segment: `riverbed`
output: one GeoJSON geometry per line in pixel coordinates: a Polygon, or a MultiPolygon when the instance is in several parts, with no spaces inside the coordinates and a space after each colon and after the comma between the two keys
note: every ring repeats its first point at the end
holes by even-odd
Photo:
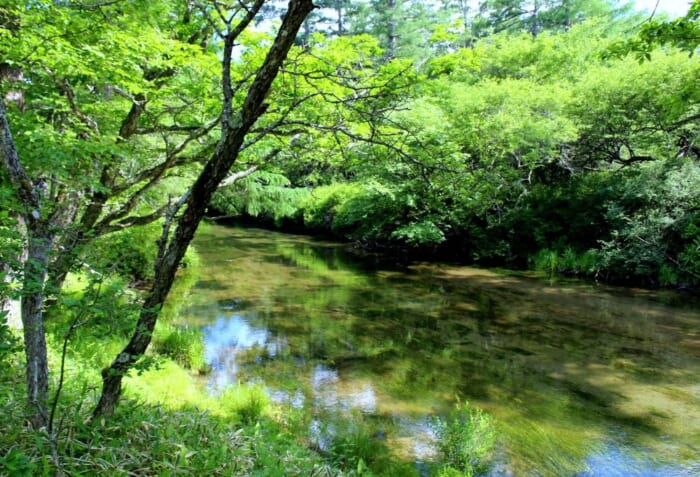
{"type": "Polygon", "coordinates": [[[358,252],[347,245],[258,229],[206,226],[193,242],[202,260],[202,278],[190,292],[191,305],[182,313],[186,322],[201,327],[205,338],[205,354],[212,371],[206,379],[212,393],[239,382],[261,383],[272,399],[286,406],[306,409],[321,420],[328,415],[344,413],[370,419],[397,458],[421,464],[433,458],[431,417],[448,413],[459,402],[467,402],[493,415],[498,427],[499,451],[493,475],[594,476],[700,476],[700,309],[697,298],[675,293],[611,287],[573,280],[559,280],[441,263],[403,262],[358,252]]]}

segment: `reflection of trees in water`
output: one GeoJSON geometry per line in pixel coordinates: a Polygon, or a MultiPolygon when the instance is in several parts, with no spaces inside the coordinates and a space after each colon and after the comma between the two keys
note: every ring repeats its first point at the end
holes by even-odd
{"type": "MultiPolygon", "coordinates": [[[[418,402],[431,403],[425,413],[444,409],[457,397],[477,402],[506,422],[503,427],[514,453],[524,455],[538,446],[558,455],[556,459],[580,462],[593,440],[602,438],[612,426],[653,441],[661,433],[671,435],[680,442],[699,430],[700,422],[690,420],[681,431],[678,416],[654,417],[652,408],[630,411],[624,405],[630,398],[629,387],[638,390],[661,386],[679,388],[690,384],[700,368],[691,346],[683,344],[698,319],[697,312],[667,308],[657,303],[588,290],[587,286],[549,287],[536,280],[519,279],[458,267],[423,266],[412,269],[371,271],[375,264],[364,265],[337,247],[295,241],[267,239],[268,248],[245,247],[246,253],[258,253],[257,270],[237,271],[238,280],[254,282],[248,289],[257,295],[237,297],[251,305],[242,312],[250,326],[268,331],[270,339],[285,338],[286,353],[275,355],[265,354],[262,366],[247,358],[246,372],[270,383],[280,379],[305,381],[299,387],[307,399],[313,400],[313,366],[323,365],[337,373],[339,382],[360,376],[371,383],[377,409],[382,409],[381,399],[389,399],[396,408],[414,408],[418,402]],[[361,265],[346,267],[347,260],[361,265]]],[[[673,409],[683,394],[670,395],[660,404],[673,409]]],[[[262,356],[266,346],[252,349],[262,356]]],[[[215,287],[207,286],[203,293],[216,292],[215,287]]]]}

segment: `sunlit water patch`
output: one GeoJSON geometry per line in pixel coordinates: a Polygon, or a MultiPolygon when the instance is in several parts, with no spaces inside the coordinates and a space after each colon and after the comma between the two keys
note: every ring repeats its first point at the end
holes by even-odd
{"type": "Polygon", "coordinates": [[[448,413],[457,399],[485,409],[496,418],[501,444],[492,476],[699,476],[700,432],[700,313],[696,302],[682,295],[605,287],[573,281],[553,282],[464,267],[436,264],[397,265],[371,257],[362,257],[341,245],[267,231],[210,227],[194,242],[202,257],[203,281],[192,289],[192,304],[184,319],[203,328],[207,360],[213,370],[208,381],[213,391],[238,382],[262,382],[273,400],[314,414],[319,441],[335,424],[324,419],[332,414],[363,415],[376,426],[376,438],[384,440],[399,458],[425,463],[434,457],[431,416],[448,413]]]}

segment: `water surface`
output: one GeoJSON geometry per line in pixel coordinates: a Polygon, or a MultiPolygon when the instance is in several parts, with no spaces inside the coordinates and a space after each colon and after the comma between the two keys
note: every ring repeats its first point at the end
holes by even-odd
{"type": "Polygon", "coordinates": [[[404,265],[358,254],[347,246],[262,230],[210,226],[197,235],[195,245],[202,258],[202,278],[192,290],[192,306],[184,313],[187,321],[203,327],[207,359],[213,370],[208,383],[213,392],[235,382],[262,382],[273,399],[323,415],[353,411],[379,423],[382,430],[377,438],[385,439],[398,458],[420,461],[431,459],[430,416],[447,413],[457,401],[468,401],[494,415],[501,438],[500,462],[493,475],[594,476],[700,476],[700,312],[697,301],[685,295],[600,286],[574,281],[555,282],[460,266],[420,263],[404,265]]]}

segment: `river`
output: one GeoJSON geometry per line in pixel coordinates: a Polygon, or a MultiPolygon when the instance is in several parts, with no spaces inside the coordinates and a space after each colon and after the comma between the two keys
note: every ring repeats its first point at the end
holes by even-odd
{"type": "Polygon", "coordinates": [[[237,381],[262,383],[273,400],[318,413],[354,413],[374,422],[396,456],[419,464],[432,458],[430,416],[446,414],[459,401],[467,401],[493,415],[497,424],[500,451],[493,475],[536,476],[700,476],[700,307],[697,299],[674,293],[610,287],[572,280],[549,280],[506,272],[437,263],[395,263],[385,258],[363,255],[345,245],[264,230],[207,225],[193,242],[202,260],[202,278],[193,288],[184,320],[203,328],[206,356],[213,371],[206,378],[212,394],[237,381]]]}

